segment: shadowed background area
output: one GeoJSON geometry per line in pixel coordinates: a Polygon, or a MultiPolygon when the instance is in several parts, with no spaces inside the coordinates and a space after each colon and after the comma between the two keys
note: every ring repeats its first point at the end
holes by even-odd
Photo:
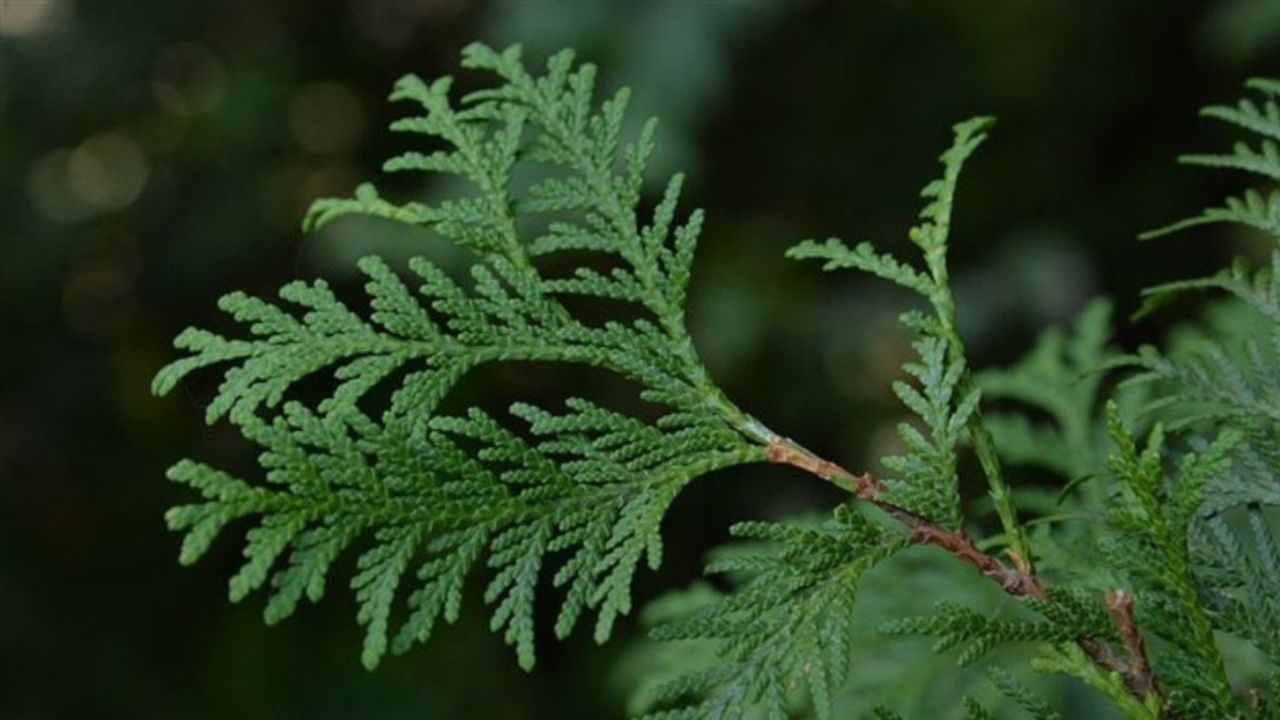
{"type": "MultiPolygon", "coordinates": [[[[903,296],[853,274],[827,276],[781,257],[797,239],[836,235],[899,250],[953,122],[981,112],[1000,117],[992,138],[966,171],[957,211],[954,266],[962,329],[978,365],[1009,362],[1047,325],[1068,318],[1096,293],[1109,293],[1125,317],[1143,286],[1220,267],[1239,247],[1194,236],[1142,246],[1135,233],[1216,201],[1234,187],[1229,178],[1174,167],[1177,152],[1221,145],[1221,135],[1195,118],[1198,106],[1234,99],[1244,78],[1280,68],[1280,4],[1265,2],[994,3],[824,2],[514,2],[374,0],[118,3],[101,0],[0,0],[0,601],[4,718],[597,718],[621,716],[628,677],[609,668],[639,630],[628,620],[604,649],[582,633],[563,644],[540,636],[539,667],[525,675],[501,641],[489,634],[476,589],[460,623],[373,674],[362,671],[344,564],[325,601],[272,630],[261,625],[261,596],[228,604],[224,584],[239,562],[238,526],[194,569],[182,569],[162,512],[188,497],[163,479],[166,466],[187,455],[252,475],[253,449],[226,426],[203,427],[201,406],[216,380],[202,377],[162,401],[149,396],[149,379],[172,355],[170,339],[187,324],[230,329],[214,308],[218,296],[235,288],[266,295],[295,277],[327,277],[347,297],[356,296],[355,258],[376,252],[396,266],[418,253],[459,269],[463,260],[429,236],[374,221],[342,221],[311,237],[300,234],[300,214],[314,197],[347,194],[405,142],[383,129],[398,112],[384,99],[396,76],[456,72],[458,50],[471,40],[524,43],[533,62],[566,45],[601,65],[604,86],[631,85],[636,114],[661,117],[656,175],[688,170],[687,199],[709,213],[695,271],[689,317],[694,337],[715,377],[745,410],[851,467],[868,467],[889,448],[900,412],[887,388],[909,350],[895,324],[903,296]]],[[[640,603],[698,577],[702,556],[736,519],[781,516],[831,504],[836,495],[809,478],[759,466],[721,473],[693,484],[665,522],[668,559],[661,571],[637,578],[640,603]]],[[[606,376],[567,368],[499,367],[470,377],[455,402],[497,407],[516,398],[552,404],[568,392],[627,400],[629,389],[606,376]]],[[[1159,338],[1175,313],[1121,330],[1127,345],[1159,338]]],[[[401,194],[434,191],[398,181],[401,194]]],[[[540,610],[555,614],[550,591],[540,610]]]]}

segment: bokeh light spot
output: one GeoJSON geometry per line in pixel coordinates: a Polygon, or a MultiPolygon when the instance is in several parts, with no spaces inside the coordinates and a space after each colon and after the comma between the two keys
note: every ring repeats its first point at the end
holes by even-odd
{"type": "Polygon", "coordinates": [[[119,210],[136,200],[145,184],[149,173],[148,161],[142,149],[134,139],[119,132],[106,132],[91,137],[74,150],[68,159],[67,170],[70,189],[82,205],[94,211],[119,210]]]}
{"type": "Polygon", "coordinates": [[[353,0],[347,8],[353,23],[366,37],[385,50],[399,50],[409,44],[417,28],[429,21],[438,22],[460,13],[472,4],[472,0],[399,0],[391,3],[386,0],[353,0]]]}
{"type": "Polygon", "coordinates": [[[45,153],[33,162],[28,173],[28,191],[33,205],[40,214],[53,221],[67,224],[76,222],[87,216],[89,212],[72,191],[70,186],[68,166],[72,150],[64,148],[59,148],[45,153]]]}
{"type": "Polygon", "coordinates": [[[130,235],[113,234],[109,236],[93,239],[79,254],[73,262],[62,290],[62,305],[64,321],[77,334],[90,339],[109,340],[120,336],[128,330],[136,316],[137,304],[135,293],[136,281],[141,269],[141,258],[136,239],[130,235]]]}
{"type": "Polygon", "coordinates": [[[332,82],[319,82],[305,85],[292,97],[290,105],[290,127],[297,142],[307,151],[318,154],[338,154],[350,150],[359,140],[363,130],[364,120],[360,104],[354,93],[346,86],[332,82]]]}
{"type": "Polygon", "coordinates": [[[73,7],[69,0],[0,0],[0,36],[29,38],[46,34],[67,22],[72,15],[73,7]]]}
{"type": "Polygon", "coordinates": [[[154,65],[152,91],[157,104],[167,112],[185,117],[210,111],[220,103],[226,91],[226,73],[222,62],[208,47],[193,41],[183,41],[169,46],[160,52],[154,65]]]}

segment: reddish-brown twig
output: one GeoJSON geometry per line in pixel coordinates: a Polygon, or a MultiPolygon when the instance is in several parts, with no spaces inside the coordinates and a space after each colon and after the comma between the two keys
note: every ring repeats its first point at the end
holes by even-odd
{"type": "MultiPolygon", "coordinates": [[[[797,467],[849,491],[862,500],[875,506],[908,528],[917,542],[938,547],[995,581],[1009,594],[1015,597],[1050,601],[1049,595],[1027,559],[1016,556],[1011,557],[1012,566],[979,549],[963,530],[947,530],[918,515],[883,498],[884,487],[880,479],[871,473],[855,474],[828,460],[822,459],[787,438],[779,438],[769,443],[767,456],[771,462],[797,467]]],[[[1121,590],[1107,595],[1107,605],[1116,621],[1130,657],[1127,662],[1117,657],[1108,644],[1090,637],[1077,638],[1076,644],[1100,667],[1109,672],[1118,672],[1135,696],[1144,701],[1155,689],[1155,681],[1145,654],[1144,644],[1132,617],[1132,598],[1121,590]]]]}
{"type": "Polygon", "coordinates": [[[1120,633],[1128,654],[1128,672],[1124,674],[1127,683],[1132,691],[1141,697],[1146,697],[1156,692],[1155,679],[1146,652],[1144,640],[1136,624],[1133,613],[1133,597],[1123,590],[1117,589],[1108,593],[1106,597],[1106,605],[1120,633]]]}

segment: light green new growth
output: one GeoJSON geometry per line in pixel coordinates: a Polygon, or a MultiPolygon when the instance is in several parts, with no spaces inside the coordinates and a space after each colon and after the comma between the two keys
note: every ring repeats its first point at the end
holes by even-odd
{"type": "MultiPolygon", "coordinates": [[[[920,195],[928,201],[919,216],[921,222],[909,231],[909,238],[922,252],[926,272],[921,272],[864,242],[851,249],[834,237],[821,244],[810,239],[788,250],[788,257],[799,259],[823,259],[825,270],[856,268],[890,280],[921,295],[933,309],[932,317],[910,312],[902,320],[923,338],[917,348],[927,361],[930,354],[945,353],[949,365],[935,384],[944,406],[955,397],[955,427],[938,426],[938,408],[926,409],[920,400],[903,396],[905,385],[896,384],[894,389],[907,405],[927,422],[944,457],[933,458],[933,484],[950,483],[954,489],[954,457],[946,458],[959,438],[961,426],[967,431],[987,479],[990,493],[1011,549],[1023,563],[1030,561],[1031,553],[998,459],[994,442],[978,408],[978,390],[966,368],[964,345],[955,328],[955,306],[951,291],[947,260],[952,211],[960,173],[966,160],[987,138],[986,131],[995,123],[991,117],[976,117],[954,126],[954,143],[941,157],[944,175],[925,186],[920,195]]],[[[906,444],[920,455],[922,439],[907,425],[900,431],[906,444]]],[[[900,461],[887,465],[896,472],[904,472],[900,461]]],[[[958,509],[945,519],[956,525],[958,509]]]]}

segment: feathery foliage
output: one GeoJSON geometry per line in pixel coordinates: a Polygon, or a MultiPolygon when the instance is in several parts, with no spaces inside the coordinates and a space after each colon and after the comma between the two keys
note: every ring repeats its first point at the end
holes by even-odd
{"type": "Polygon", "coordinates": [[[707,566],[708,573],[745,573],[750,579],[731,594],[681,620],[659,626],[653,635],[659,640],[715,640],[721,663],[657,687],[650,701],[655,704],[674,703],[677,707],[650,714],[650,718],[746,718],[756,709],[768,717],[786,717],[796,700],[790,695],[802,688],[819,719],[831,718],[830,692],[845,681],[859,580],[868,569],[910,542],[900,534],[889,534],[854,509],[844,506],[836,510],[833,518],[816,527],[768,523],[740,523],[731,530],[736,537],[768,542],[770,547],[758,552],[729,556],[707,566]]]}
{"type": "MultiPolygon", "coordinates": [[[[1144,312],[1154,311],[1178,294],[1193,290],[1221,290],[1253,317],[1256,331],[1244,338],[1200,333],[1193,348],[1168,354],[1150,346],[1111,364],[1140,370],[1125,382],[1146,387],[1152,399],[1141,408],[1145,416],[1159,419],[1191,449],[1177,452],[1177,481],[1168,481],[1159,452],[1163,437],[1158,423],[1147,450],[1139,456],[1116,419],[1110,424],[1121,456],[1112,469],[1125,483],[1128,501],[1114,508],[1111,520],[1120,541],[1112,559],[1148,589],[1145,624],[1170,644],[1159,672],[1170,682],[1169,711],[1193,717],[1237,716],[1240,712],[1215,647],[1214,630],[1234,634],[1269,654],[1273,687],[1278,673],[1273,655],[1276,609],[1268,591],[1274,587],[1274,550],[1277,534],[1276,507],[1280,502],[1280,298],[1280,191],[1275,140],[1280,137],[1280,82],[1252,79],[1246,86],[1262,94],[1262,106],[1247,98],[1234,107],[1213,106],[1202,113],[1261,137],[1256,150],[1241,141],[1229,155],[1187,155],[1179,159],[1188,164],[1243,171],[1264,184],[1198,216],[1145,234],[1150,239],[1212,223],[1230,223],[1260,232],[1271,240],[1269,263],[1255,270],[1242,258],[1212,277],[1168,283],[1148,290],[1144,312]],[[1135,551],[1158,560],[1134,564],[1135,551]]],[[[1254,702],[1257,717],[1271,717],[1265,703],[1254,702]]]]}
{"type": "Polygon", "coordinates": [[[946,600],[938,602],[934,615],[901,618],[883,624],[880,631],[889,635],[918,635],[938,637],[932,649],[936,653],[943,653],[956,648],[962,648],[955,662],[961,666],[971,664],[996,648],[1014,642],[1068,643],[1078,637],[1097,636],[1110,638],[1113,634],[1104,609],[1095,599],[1084,593],[1063,591],[1053,593],[1052,601],[1034,599],[1027,602],[1028,607],[1040,613],[1042,617],[990,618],[966,606],[946,600]]]}
{"type": "Polygon", "coordinates": [[[1143,600],[1138,619],[1170,643],[1162,656],[1161,676],[1174,688],[1170,700],[1175,713],[1193,713],[1197,716],[1229,716],[1236,709],[1207,613],[1195,589],[1188,545],[1189,527],[1201,502],[1207,479],[1227,471],[1231,454],[1240,439],[1237,433],[1225,432],[1201,454],[1182,454],[1172,485],[1161,454],[1164,437],[1160,424],[1153,429],[1144,449],[1139,449],[1121,421],[1118,409],[1112,404],[1107,411],[1109,433],[1118,450],[1109,459],[1109,468],[1119,484],[1107,515],[1111,533],[1103,547],[1112,566],[1126,575],[1143,600]]]}
{"type": "MultiPolygon", "coordinates": [[[[769,717],[784,717],[789,706],[788,687],[805,687],[818,717],[830,717],[829,689],[845,679],[849,620],[859,577],[870,565],[910,542],[910,535],[891,543],[856,513],[845,513],[834,521],[845,537],[840,545],[830,547],[825,536],[781,526],[748,524],[737,528],[739,534],[780,543],[784,549],[775,555],[712,564],[710,570],[756,570],[760,575],[733,593],[686,620],[656,629],[657,638],[717,640],[726,662],[671,682],[658,691],[656,702],[677,704],[655,717],[690,718],[740,718],[757,711],[769,717]]],[[[928,201],[909,237],[922,250],[928,276],[866,245],[852,251],[838,240],[802,243],[787,253],[793,258],[826,260],[827,269],[858,268],[891,279],[918,291],[931,303],[935,314],[907,313],[902,320],[920,335],[915,346],[921,360],[904,368],[919,384],[895,383],[894,390],[905,406],[918,416],[925,432],[906,422],[898,428],[908,452],[882,461],[898,476],[885,481],[885,502],[953,531],[961,524],[956,476],[957,450],[975,415],[979,396],[967,371],[962,347],[954,328],[954,306],[947,283],[946,251],[952,205],[960,168],[984,138],[989,119],[979,118],[956,126],[954,144],[942,157],[944,177],[927,185],[922,194],[928,201]]]]}
{"type": "Polygon", "coordinates": [[[1228,206],[1239,212],[1225,213],[1220,209],[1147,233],[1144,238],[1160,237],[1211,222],[1226,222],[1261,231],[1271,242],[1270,257],[1265,266],[1255,270],[1240,258],[1231,267],[1206,278],[1179,281],[1148,289],[1147,311],[1156,308],[1175,294],[1190,290],[1215,289],[1225,291],[1258,313],[1263,324],[1259,338],[1250,338],[1236,349],[1212,341],[1189,357],[1169,358],[1149,346],[1129,360],[1145,370],[1133,382],[1165,382],[1175,390],[1158,394],[1149,410],[1169,408],[1182,412],[1176,421],[1181,425],[1220,421],[1249,427],[1255,448],[1273,468],[1280,466],[1280,381],[1273,370],[1280,362],[1280,183],[1280,166],[1276,159],[1276,142],[1280,137],[1280,82],[1255,78],[1246,85],[1263,96],[1262,107],[1245,98],[1236,107],[1212,106],[1202,113],[1262,137],[1257,152],[1243,142],[1235,144],[1232,154],[1202,154],[1181,156],[1180,161],[1188,164],[1245,171],[1265,185],[1248,189],[1243,198],[1228,199],[1228,206]]]}
{"type": "Polygon", "coordinates": [[[1062,716],[1016,678],[1007,672],[997,667],[993,667],[988,674],[992,681],[1003,693],[1011,698],[1016,702],[1036,720],[1062,720],[1062,716]]]}
{"type": "MultiPolygon", "coordinates": [[[[495,80],[487,87],[454,99],[451,79],[402,78],[390,96],[415,108],[391,127],[428,143],[387,160],[384,170],[459,176],[472,191],[434,204],[392,201],[365,183],[350,197],[316,201],[303,222],[308,230],[357,214],[415,226],[473,254],[465,281],[420,258],[409,263],[412,280],[375,257],[362,259],[368,310],[347,304],[322,280],[286,284],[275,302],[232,292],[219,303],[242,332],[187,329],[174,342],[183,355],[158,372],[152,389],[162,396],[202,368],[221,366],[223,379],[207,405],[207,422],[227,421],[260,450],[261,480],[247,480],[191,459],[175,464],[168,476],[201,496],[168,512],[169,527],[184,533],[180,561],[195,563],[232,524],[246,524],[243,567],[228,582],[233,602],[265,588],[268,624],[288,618],[303,599],[319,601],[338,558],[351,554],[365,667],[429,639],[440,623],[457,621],[468,586],[481,581],[491,621],[525,670],[535,665],[535,610],[548,583],[556,589],[554,632],[562,639],[592,617],[598,643],[633,609],[633,576],[662,560],[661,522],[679,492],[696,477],[736,465],[769,461],[801,469],[852,493],[825,517],[805,522],[742,522],[730,529],[739,542],[706,565],[729,589],[706,586],[659,601],[653,638],[688,650],[671,667],[637,673],[644,699],[632,709],[652,718],[904,717],[889,692],[848,708],[852,661],[916,635],[936,638],[933,649],[990,682],[953,685],[954,711],[974,720],[1002,717],[1011,706],[1042,720],[1062,717],[1051,702],[1003,667],[1012,662],[1095,689],[1098,702],[1133,720],[1276,717],[1280,699],[1280,554],[1276,528],[1280,491],[1280,247],[1257,270],[1242,261],[1214,276],[1160,285],[1147,293],[1149,313],[1187,290],[1219,289],[1256,317],[1262,332],[1240,342],[1202,332],[1194,353],[1142,349],[1122,357],[1109,348],[1111,304],[1092,302],[1071,329],[1046,331],[1026,358],[1007,369],[974,372],[958,329],[948,261],[959,173],[993,126],[984,116],[958,124],[909,238],[920,258],[909,262],[866,243],[803,241],[786,255],[821,261],[824,270],[857,269],[910,290],[919,306],[901,315],[916,354],[892,389],[914,419],[897,427],[903,450],[880,461],[888,477],[842,469],[740,411],[712,382],[685,327],[685,305],[703,213],[680,211],[681,176],[671,177],[653,204],[643,196],[655,122],[624,138],[627,90],[596,100],[594,67],[560,51],[539,75],[525,68],[518,45],[499,51],[477,44],[464,50],[462,64],[495,80]],[[556,362],[602,368],[630,381],[654,418],[637,417],[573,396],[555,410],[517,401],[503,413],[441,405],[466,375],[480,366],[499,362],[556,362]],[[913,566],[940,588],[933,612],[893,598],[910,584],[896,577],[869,584],[886,616],[872,642],[864,618],[864,576],[913,566]],[[982,476],[1000,532],[971,537],[983,524],[961,498],[970,455],[982,476]],[[1229,677],[1220,638],[1251,644],[1272,667],[1229,677]],[[1005,465],[1045,467],[1063,479],[1060,489],[1010,488],[1005,465]],[[1125,382],[1141,407],[1125,418],[1102,370],[1137,369],[1125,382]],[[930,564],[945,560],[967,570],[985,596],[930,564]],[[583,319],[573,296],[614,314],[604,321],[583,319]],[[1129,431],[1135,425],[1149,425],[1143,444],[1129,431]]],[[[1261,99],[1203,113],[1261,137],[1226,154],[1185,155],[1183,162],[1280,180],[1280,81],[1253,80],[1261,99]]],[[[1217,223],[1235,223],[1280,239],[1280,189],[1254,188],[1216,208],[1153,232],[1152,237],[1217,223]]],[[[923,692],[939,687],[936,665],[914,662],[923,692]]]]}
{"type": "Polygon", "coordinates": [[[1234,107],[1212,106],[1202,113],[1260,137],[1257,151],[1243,142],[1236,144],[1231,155],[1190,155],[1179,158],[1183,163],[1244,171],[1263,185],[1248,189],[1242,197],[1228,199],[1227,208],[1211,209],[1203,215],[1151,232],[1145,237],[1159,237],[1210,222],[1226,222],[1259,231],[1271,241],[1269,261],[1255,270],[1243,258],[1215,275],[1158,286],[1148,291],[1148,309],[1157,307],[1172,295],[1190,290],[1222,290],[1256,312],[1260,326],[1255,336],[1230,344],[1212,340],[1180,357],[1171,357],[1149,346],[1128,361],[1144,370],[1130,381],[1163,387],[1147,410],[1172,413],[1174,427],[1228,425],[1244,431],[1247,441],[1239,454],[1238,470],[1214,496],[1232,498],[1232,504],[1259,502],[1274,505],[1280,503],[1280,377],[1275,369],[1280,365],[1280,182],[1280,166],[1276,160],[1276,142],[1280,136],[1280,82],[1254,78],[1246,86],[1262,95],[1262,106],[1247,98],[1234,107]]]}
{"type": "Polygon", "coordinates": [[[1247,535],[1236,533],[1221,516],[1192,527],[1191,554],[1196,573],[1197,589],[1206,598],[1209,611],[1217,628],[1250,640],[1263,652],[1275,668],[1280,668],[1280,553],[1275,536],[1275,513],[1268,514],[1261,506],[1250,506],[1246,510],[1247,535]],[[1252,540],[1251,549],[1245,537],[1252,540]]]}
{"type": "Polygon", "coordinates": [[[986,418],[1001,456],[1009,463],[1040,465],[1069,480],[1076,480],[1093,471],[1103,455],[1098,418],[1100,397],[1104,378],[1097,370],[1115,355],[1108,347],[1111,335],[1112,303],[1099,299],[1091,302],[1079,315],[1068,332],[1063,328],[1053,327],[1042,334],[1031,351],[1011,368],[986,370],[977,375],[977,381],[985,399],[1015,402],[1046,415],[1048,422],[1033,420],[1022,412],[988,412],[986,418]]]}
{"type": "MultiPolygon", "coordinates": [[[[1256,148],[1243,141],[1235,143],[1229,153],[1186,154],[1179,157],[1179,162],[1203,167],[1241,171],[1274,181],[1280,181],[1280,152],[1277,145],[1280,140],[1280,80],[1256,78],[1248,81],[1245,87],[1260,94],[1261,107],[1252,98],[1241,99],[1236,106],[1211,106],[1203,109],[1201,115],[1227,123],[1259,136],[1256,148]]],[[[1170,224],[1144,234],[1143,239],[1155,238],[1209,223],[1228,223],[1244,225],[1274,236],[1280,236],[1280,189],[1250,188],[1240,195],[1227,198],[1221,207],[1207,209],[1200,215],[1170,224]]]]}
{"type": "Polygon", "coordinates": [[[787,251],[791,259],[825,259],[824,270],[852,268],[884,278],[913,291],[930,304],[932,315],[909,311],[901,320],[920,337],[914,346],[922,361],[904,368],[923,386],[919,390],[903,382],[894,383],[894,393],[928,428],[928,438],[908,423],[898,428],[909,454],[884,459],[885,466],[902,477],[889,481],[895,504],[954,529],[959,523],[956,471],[956,447],[970,433],[988,480],[991,495],[1015,551],[1025,555],[1025,544],[988,430],[977,408],[980,394],[966,366],[963,344],[955,328],[955,307],[949,283],[948,246],[954,200],[960,173],[966,160],[984,142],[994,121],[987,117],[977,117],[954,126],[954,142],[940,158],[944,174],[926,185],[920,195],[927,201],[919,216],[920,223],[910,229],[908,237],[921,252],[925,270],[917,269],[864,242],[852,249],[836,238],[820,243],[808,239],[787,251]]]}
{"type": "Polygon", "coordinates": [[[188,532],[181,560],[197,560],[225,524],[242,517],[260,518],[247,535],[245,568],[230,582],[233,601],[272,581],[265,617],[273,623],[291,614],[300,598],[323,596],[327,571],[341,553],[363,542],[353,586],[367,631],[362,659],[373,668],[389,646],[401,650],[428,638],[439,620],[456,620],[466,579],[479,563],[493,571],[484,596],[494,608],[491,626],[516,648],[521,666],[533,667],[533,598],[544,564],[559,563],[552,581],[565,590],[555,632],[565,637],[586,609],[596,612],[596,639],[606,640],[616,617],[631,612],[630,580],[641,561],[655,568],[662,554],[658,528],[668,504],[691,478],[728,466],[763,459],[763,451],[742,433],[755,427],[712,386],[683,325],[683,303],[702,216],[698,210],[679,218],[680,176],[674,177],[651,214],[640,209],[645,166],[653,147],[653,122],[633,141],[620,138],[628,92],[594,104],[594,66],[575,64],[569,51],[554,55],[542,77],[525,71],[518,46],[499,52],[477,44],[465,50],[463,65],[496,75],[499,85],[451,101],[449,77],[428,83],[410,75],[398,82],[391,99],[413,103],[422,114],[395,121],[392,129],[425,137],[444,149],[406,152],[386,162],[385,170],[459,174],[475,185],[476,194],[435,204],[394,204],[363,184],[350,199],[318,200],[304,222],[309,230],[357,212],[420,226],[476,254],[469,284],[461,284],[423,258],[411,262],[417,292],[376,257],[361,260],[371,312],[366,319],[339,300],[324,282],[286,284],[279,296],[294,309],[233,292],[219,306],[249,331],[244,339],[191,328],[174,343],[188,354],[159,372],[153,389],[162,395],[199,367],[230,364],[206,415],[210,423],[226,417],[262,448],[266,485],[248,483],[192,461],[176,465],[170,477],[201,492],[206,502],[170,512],[170,527],[188,532]],[[534,439],[524,439],[476,408],[461,417],[438,416],[435,408],[469,370],[500,361],[570,362],[606,368],[640,384],[642,398],[668,410],[653,424],[579,400],[569,400],[563,415],[517,403],[510,412],[527,423],[534,439]],[[575,294],[634,305],[645,317],[593,325],[575,318],[559,298],[575,294]],[[614,261],[607,271],[583,264],[567,275],[543,276],[532,259],[569,250],[590,251],[614,261]],[[313,411],[288,397],[297,382],[327,370],[337,385],[313,411]],[[380,384],[394,387],[389,407],[376,419],[360,403],[380,384]],[[390,621],[400,586],[409,583],[408,616],[393,634],[390,621]],[[517,194],[514,174],[525,164],[543,169],[544,177],[517,194]]]}

